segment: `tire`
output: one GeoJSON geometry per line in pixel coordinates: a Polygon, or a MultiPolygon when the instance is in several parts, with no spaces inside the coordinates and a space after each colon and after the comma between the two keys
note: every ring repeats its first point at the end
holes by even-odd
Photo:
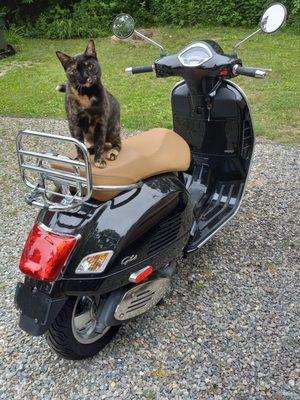
{"type": "MultiPolygon", "coordinates": [[[[117,333],[121,325],[116,326],[107,327],[102,334],[94,333],[94,338],[83,338],[79,337],[74,325],[77,310],[83,299],[87,299],[87,297],[70,297],[67,301],[50,327],[45,336],[48,344],[57,354],[63,358],[73,360],[78,360],[92,357],[105,347],[114,337],[117,333]]],[[[82,314],[77,317],[83,316],[82,314]]]]}

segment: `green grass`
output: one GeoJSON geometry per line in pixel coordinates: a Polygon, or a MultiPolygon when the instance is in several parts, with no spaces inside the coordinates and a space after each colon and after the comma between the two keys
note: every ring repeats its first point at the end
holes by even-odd
{"type": "MultiPolygon", "coordinates": [[[[247,66],[269,67],[273,69],[268,78],[263,80],[240,77],[235,80],[245,91],[248,95],[252,108],[256,131],[258,135],[288,143],[299,142],[300,64],[300,37],[293,32],[285,31],[270,35],[260,35],[247,43],[240,50],[239,55],[247,66]]],[[[12,37],[11,43],[16,45],[17,55],[0,61],[0,71],[12,65],[12,70],[0,78],[0,114],[6,116],[14,116],[54,118],[65,118],[63,95],[56,92],[55,88],[58,83],[64,82],[64,72],[55,55],[55,51],[59,49],[69,54],[76,54],[82,52],[86,45],[86,40],[74,40],[56,41],[32,39],[18,39],[15,43],[12,37]],[[32,66],[25,68],[17,67],[24,62],[33,62],[32,66]]],[[[158,55],[158,51],[153,47],[146,44],[136,48],[125,42],[117,45],[112,45],[109,38],[98,38],[96,44],[103,71],[103,80],[108,89],[120,100],[122,109],[122,125],[130,130],[146,129],[156,126],[171,127],[170,91],[179,78],[157,79],[153,73],[131,77],[124,75],[124,67],[150,64],[158,55]]],[[[193,40],[210,38],[218,41],[225,51],[229,52],[237,41],[249,34],[249,30],[223,27],[203,28],[156,28],[155,39],[164,44],[169,54],[176,53],[193,40]]]]}

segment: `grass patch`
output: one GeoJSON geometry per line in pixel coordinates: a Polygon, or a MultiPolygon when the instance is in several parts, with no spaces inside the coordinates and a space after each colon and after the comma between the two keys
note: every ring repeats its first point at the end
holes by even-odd
{"type": "MultiPolygon", "coordinates": [[[[300,98],[300,83],[299,74],[300,44],[299,35],[287,30],[273,35],[260,35],[242,47],[239,54],[246,66],[271,67],[273,71],[266,80],[262,80],[240,77],[234,80],[247,92],[251,105],[257,134],[275,140],[288,143],[299,142],[300,98]]],[[[0,71],[8,70],[4,75],[0,77],[0,114],[6,116],[65,118],[63,95],[56,92],[55,88],[57,84],[65,81],[64,72],[55,55],[55,51],[59,49],[70,54],[82,53],[86,45],[86,40],[65,40],[19,39],[15,42],[12,37],[11,44],[16,45],[17,55],[0,61],[0,71]]],[[[146,44],[137,48],[131,46],[127,43],[112,45],[109,38],[98,38],[96,44],[103,71],[103,80],[108,89],[120,100],[122,109],[122,125],[130,130],[147,129],[157,126],[173,127],[170,106],[170,91],[179,78],[157,79],[153,73],[131,77],[126,76],[123,71],[125,67],[150,64],[158,55],[157,49],[146,44]]],[[[228,54],[237,41],[249,34],[249,30],[234,28],[214,27],[216,28],[159,28],[155,30],[155,39],[166,45],[168,54],[176,53],[189,43],[196,40],[209,38],[217,40],[228,54]]]]}

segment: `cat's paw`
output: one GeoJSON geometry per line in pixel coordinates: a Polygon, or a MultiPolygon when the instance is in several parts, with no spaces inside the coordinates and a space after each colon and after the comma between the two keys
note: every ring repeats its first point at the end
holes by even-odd
{"type": "Polygon", "coordinates": [[[94,163],[97,168],[101,168],[101,169],[105,168],[107,164],[105,160],[101,159],[103,160],[98,160],[94,162],[96,163],[94,163]]]}
{"type": "Polygon", "coordinates": [[[106,159],[109,160],[113,161],[116,160],[119,154],[119,150],[115,149],[113,149],[109,150],[106,154],[106,159]]]}

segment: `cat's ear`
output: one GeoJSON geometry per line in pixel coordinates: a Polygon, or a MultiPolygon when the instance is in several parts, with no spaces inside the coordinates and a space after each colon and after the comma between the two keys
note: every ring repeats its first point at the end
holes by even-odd
{"type": "Polygon", "coordinates": [[[88,55],[86,56],[97,58],[96,50],[95,48],[95,44],[93,40],[91,38],[88,42],[87,47],[85,51],[85,55],[88,55]]]}
{"type": "Polygon", "coordinates": [[[65,68],[65,70],[72,59],[72,57],[67,55],[60,51],[56,51],[56,54],[62,65],[65,68]]]}

